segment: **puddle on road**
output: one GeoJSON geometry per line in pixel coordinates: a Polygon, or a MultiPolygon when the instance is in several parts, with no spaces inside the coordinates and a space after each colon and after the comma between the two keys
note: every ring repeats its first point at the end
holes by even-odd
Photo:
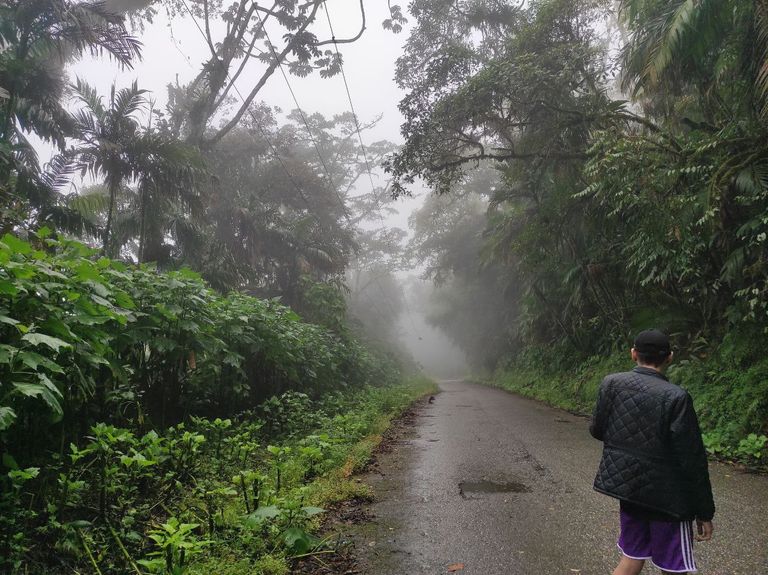
{"type": "Polygon", "coordinates": [[[517,482],[495,482],[483,480],[482,481],[466,482],[460,482],[459,487],[460,495],[465,499],[477,499],[489,494],[498,493],[526,493],[531,491],[525,484],[517,482]]]}

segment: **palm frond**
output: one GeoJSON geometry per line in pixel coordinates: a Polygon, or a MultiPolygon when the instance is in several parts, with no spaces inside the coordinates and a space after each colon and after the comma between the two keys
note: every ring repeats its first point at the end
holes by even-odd
{"type": "Polygon", "coordinates": [[[768,120],[768,0],[756,0],[755,5],[755,34],[757,42],[755,47],[757,72],[756,81],[755,83],[757,94],[761,102],[761,115],[764,120],[768,120]]]}
{"type": "Polygon", "coordinates": [[[95,88],[79,77],[77,77],[75,83],[71,86],[76,99],[86,106],[87,110],[97,117],[103,117],[106,113],[102,97],[100,96],[95,88]]]}
{"type": "Polygon", "coordinates": [[[624,89],[633,91],[637,95],[664,82],[675,85],[691,80],[691,70],[699,67],[715,53],[722,49],[722,45],[727,41],[737,19],[736,0],[671,0],[663,2],[650,2],[646,0],[623,0],[620,5],[620,16],[631,31],[630,41],[624,46],[622,53],[624,64],[622,83],[624,89]]]}
{"type": "Polygon", "coordinates": [[[121,89],[115,94],[112,106],[112,113],[119,118],[126,118],[131,116],[148,105],[148,101],[145,95],[149,92],[144,89],[139,89],[135,80],[132,85],[128,88],[121,89]]]}
{"type": "MultiPolygon", "coordinates": [[[[88,53],[97,56],[105,53],[127,68],[131,68],[133,60],[141,57],[141,43],[127,31],[123,17],[108,11],[103,2],[92,2],[82,1],[66,5],[65,18],[50,30],[50,38],[62,47],[66,46],[78,56],[88,53]]],[[[65,4],[59,0],[57,3],[65,4]]]]}
{"type": "Polygon", "coordinates": [[[87,219],[92,221],[96,220],[107,211],[109,204],[109,195],[107,190],[102,186],[95,186],[89,189],[88,193],[74,194],[67,196],[66,205],[69,209],[87,219]]]}
{"type": "Polygon", "coordinates": [[[64,154],[59,154],[52,159],[45,167],[41,179],[43,183],[56,193],[62,193],[71,183],[72,177],[76,171],[76,166],[71,156],[64,154]]]}
{"type": "Polygon", "coordinates": [[[667,68],[680,48],[687,33],[693,30],[702,2],[698,0],[683,0],[678,2],[676,7],[673,2],[669,13],[662,19],[663,27],[659,30],[660,34],[651,48],[643,74],[650,80],[651,84],[657,84],[661,75],[665,72],[667,68]]]}

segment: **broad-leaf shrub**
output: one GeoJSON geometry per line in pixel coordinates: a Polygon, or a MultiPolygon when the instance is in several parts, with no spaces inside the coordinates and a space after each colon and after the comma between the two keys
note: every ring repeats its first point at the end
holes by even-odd
{"type": "MultiPolygon", "coordinates": [[[[188,270],[161,273],[152,267],[129,265],[98,256],[96,251],[80,243],[55,237],[45,228],[27,242],[9,234],[0,239],[0,571],[19,569],[31,555],[42,561],[47,554],[60,553],[71,563],[116,573],[138,569],[134,559],[142,559],[157,567],[161,547],[166,569],[186,570],[190,551],[183,544],[148,543],[147,536],[186,530],[172,525],[168,504],[192,492],[197,510],[179,519],[178,526],[203,524],[212,532],[228,522],[222,507],[244,486],[248,503],[257,508],[290,484],[326,471],[330,450],[311,439],[295,448],[279,446],[270,454],[261,436],[278,438],[306,434],[323,420],[313,411],[311,399],[332,391],[388,384],[400,378],[395,362],[372,354],[343,330],[333,331],[303,322],[295,312],[277,302],[235,293],[222,295],[210,289],[198,275],[188,270]],[[216,474],[232,474],[230,467],[247,479],[239,486],[221,480],[216,474]],[[277,394],[283,396],[256,410],[267,398],[277,394]],[[230,429],[237,414],[237,433],[230,429]]],[[[298,549],[308,540],[292,530],[290,547],[298,549]]],[[[264,533],[249,534],[256,550],[264,533]]],[[[302,526],[290,522],[279,531],[302,526]]]]}
{"type": "Polygon", "coordinates": [[[301,321],[298,315],[278,303],[235,293],[223,296],[209,289],[197,274],[187,270],[159,274],[152,267],[127,265],[97,256],[95,251],[77,242],[54,239],[44,229],[32,243],[7,234],[0,243],[0,431],[17,452],[35,453],[47,439],[44,430],[56,422],[64,439],[83,431],[83,422],[102,420],[142,426],[174,424],[191,414],[225,417],[257,405],[272,394],[294,389],[313,395],[348,386],[390,383],[396,371],[390,362],[377,358],[353,339],[301,321]]]}
{"type": "Polygon", "coordinates": [[[259,572],[250,561],[268,553],[291,556],[306,553],[322,543],[311,533],[324,504],[306,487],[308,482],[342,466],[360,440],[381,431],[381,420],[400,413],[422,390],[401,385],[384,388],[365,388],[334,394],[316,401],[306,398],[296,402],[295,393],[282,394],[269,403],[293,405],[285,423],[291,434],[276,437],[253,413],[227,420],[196,418],[164,430],[142,433],[104,423],[93,424],[81,440],[68,446],[63,457],[51,456],[43,468],[15,468],[2,474],[6,485],[0,493],[0,572],[46,573],[96,572],[95,565],[104,573],[195,573],[194,563],[232,555],[246,562],[241,574],[259,572]],[[303,421],[313,421],[316,427],[300,433],[303,421]]]}

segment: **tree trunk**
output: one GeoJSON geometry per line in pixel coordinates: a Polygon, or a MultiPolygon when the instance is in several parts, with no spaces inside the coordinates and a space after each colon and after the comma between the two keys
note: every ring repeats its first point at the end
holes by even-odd
{"type": "Polygon", "coordinates": [[[117,193],[119,186],[119,180],[110,179],[108,184],[109,190],[109,203],[106,226],[104,233],[102,252],[103,256],[111,257],[112,255],[111,251],[109,248],[111,231],[113,220],[117,193]]]}
{"type": "Polygon", "coordinates": [[[146,186],[142,183],[140,190],[140,230],[139,245],[138,260],[141,265],[145,260],[146,228],[146,186]]]}

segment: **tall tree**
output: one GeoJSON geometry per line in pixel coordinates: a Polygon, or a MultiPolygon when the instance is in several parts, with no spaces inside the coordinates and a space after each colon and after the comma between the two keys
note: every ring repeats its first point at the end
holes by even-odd
{"type": "MultiPolygon", "coordinates": [[[[279,127],[270,108],[262,106],[252,108],[251,113],[208,154],[212,178],[206,187],[206,221],[208,241],[187,251],[187,263],[201,270],[208,279],[222,289],[243,289],[269,296],[281,295],[287,303],[299,304],[303,290],[301,277],[307,276],[316,281],[340,280],[355,248],[356,229],[361,219],[372,218],[384,208],[384,187],[377,185],[370,189],[366,165],[358,145],[354,119],[348,114],[326,119],[317,113],[306,118],[294,112],[288,124],[279,127]],[[305,118],[313,134],[310,139],[304,122],[305,118]],[[364,193],[354,191],[362,186],[365,181],[364,193]]],[[[391,145],[380,142],[368,150],[367,157],[374,166],[391,145]]]]}
{"type": "Polygon", "coordinates": [[[198,203],[192,176],[195,168],[201,165],[196,153],[171,137],[141,125],[139,115],[150,110],[144,91],[134,82],[130,87],[118,90],[113,86],[107,104],[90,85],[78,79],[73,89],[81,105],[73,117],[73,131],[77,145],[65,153],[64,157],[74,163],[82,174],[104,179],[104,185],[107,192],[106,219],[101,240],[103,253],[113,257],[119,255],[121,243],[115,241],[113,232],[118,198],[127,196],[123,188],[130,184],[138,185],[133,218],[137,222],[133,233],[139,237],[138,261],[163,259],[160,252],[164,237],[163,217],[167,218],[173,206],[180,203],[189,208],[198,203]]]}
{"type": "MultiPolygon", "coordinates": [[[[358,32],[349,37],[318,37],[313,26],[323,14],[325,0],[310,0],[306,2],[283,0],[264,5],[248,0],[238,0],[228,5],[212,0],[164,0],[170,16],[191,16],[204,38],[210,54],[195,79],[186,86],[171,87],[176,130],[189,142],[204,148],[211,148],[239,124],[249,111],[269,79],[277,72],[306,76],[317,69],[324,78],[338,73],[342,62],[340,52],[331,47],[358,41],[367,26],[364,0],[359,2],[360,26],[358,32]],[[240,95],[235,83],[247,81],[247,87],[241,87],[242,95],[230,116],[221,125],[213,125],[212,121],[232,97],[240,95]]],[[[398,5],[390,5],[391,17],[383,24],[396,32],[404,20],[398,5]]]]}

